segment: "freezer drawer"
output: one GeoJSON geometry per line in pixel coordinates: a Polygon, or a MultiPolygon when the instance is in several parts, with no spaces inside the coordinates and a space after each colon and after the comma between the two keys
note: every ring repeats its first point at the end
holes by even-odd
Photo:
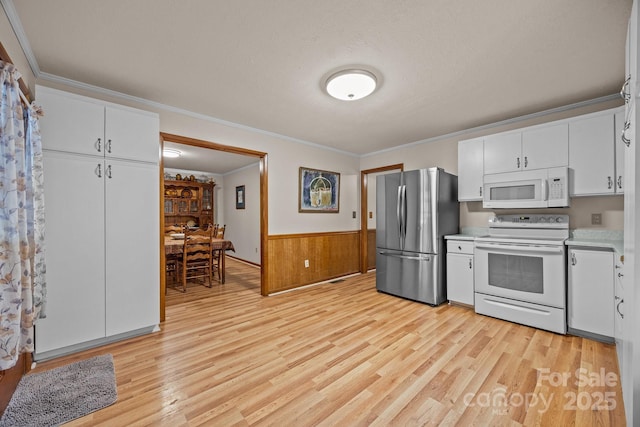
{"type": "Polygon", "coordinates": [[[389,250],[378,248],[376,256],[376,286],[378,291],[409,299],[426,303],[432,305],[438,305],[446,300],[446,291],[443,274],[444,270],[444,257],[440,255],[415,253],[389,250]]]}

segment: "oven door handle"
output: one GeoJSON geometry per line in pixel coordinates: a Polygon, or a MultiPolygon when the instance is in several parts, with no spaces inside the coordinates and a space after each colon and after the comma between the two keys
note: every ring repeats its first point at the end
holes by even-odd
{"type": "Polygon", "coordinates": [[[527,252],[559,254],[564,254],[564,247],[555,247],[518,245],[490,244],[475,243],[475,247],[479,249],[494,250],[504,251],[519,252],[527,252]]]}

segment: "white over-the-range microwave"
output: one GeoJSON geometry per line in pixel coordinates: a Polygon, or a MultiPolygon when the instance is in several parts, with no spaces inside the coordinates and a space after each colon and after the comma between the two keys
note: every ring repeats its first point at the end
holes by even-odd
{"type": "Polygon", "coordinates": [[[484,175],[483,186],[483,208],[536,208],[569,207],[569,173],[567,167],[531,170],[484,175]]]}

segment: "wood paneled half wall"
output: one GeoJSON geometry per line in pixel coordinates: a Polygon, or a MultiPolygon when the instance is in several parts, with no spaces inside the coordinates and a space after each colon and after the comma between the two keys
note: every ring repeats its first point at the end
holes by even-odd
{"type": "Polygon", "coordinates": [[[268,287],[267,294],[273,293],[327,280],[359,272],[360,243],[359,230],[354,231],[279,235],[268,236],[268,287]],[[305,260],[309,261],[309,266],[305,268],[305,260]]]}

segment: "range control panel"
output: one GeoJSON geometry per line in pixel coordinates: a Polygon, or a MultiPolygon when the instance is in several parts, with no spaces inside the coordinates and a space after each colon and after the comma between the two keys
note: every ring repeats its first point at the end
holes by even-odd
{"type": "Polygon", "coordinates": [[[569,224],[569,216],[561,214],[512,214],[510,215],[497,215],[489,219],[489,227],[492,228],[568,228],[569,224]]]}

